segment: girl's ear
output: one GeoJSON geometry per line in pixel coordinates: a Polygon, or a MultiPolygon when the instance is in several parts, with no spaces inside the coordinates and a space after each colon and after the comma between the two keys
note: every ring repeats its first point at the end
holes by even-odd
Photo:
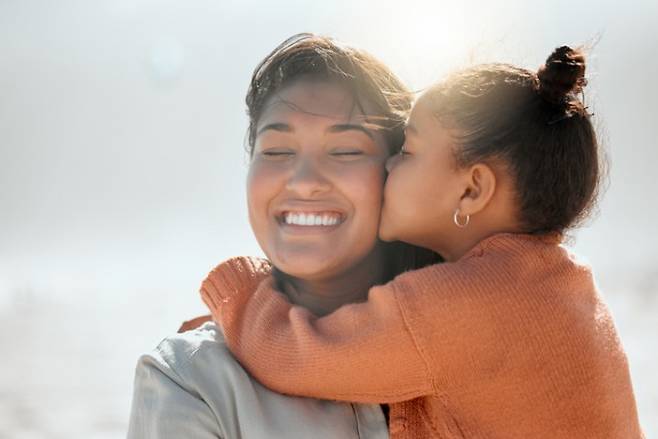
{"type": "Polygon", "coordinates": [[[465,173],[465,188],[459,203],[459,212],[461,216],[474,215],[482,211],[489,203],[493,197],[496,189],[496,175],[489,165],[482,163],[477,163],[469,168],[465,173]]]}

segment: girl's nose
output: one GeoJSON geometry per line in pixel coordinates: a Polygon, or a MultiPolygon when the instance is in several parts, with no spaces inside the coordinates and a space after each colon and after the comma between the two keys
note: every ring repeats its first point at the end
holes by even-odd
{"type": "Polygon", "coordinates": [[[394,154],[388,158],[385,165],[387,172],[389,172],[389,174],[395,165],[396,165],[400,158],[400,154],[394,154]]]}

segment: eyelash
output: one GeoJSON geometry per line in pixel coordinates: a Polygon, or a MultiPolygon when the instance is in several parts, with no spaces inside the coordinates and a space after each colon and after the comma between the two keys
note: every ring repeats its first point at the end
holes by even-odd
{"type": "Polygon", "coordinates": [[[294,150],[290,148],[281,146],[283,147],[272,147],[263,149],[260,154],[265,157],[268,157],[273,159],[278,158],[283,158],[291,156],[295,154],[294,150]]]}
{"type": "Polygon", "coordinates": [[[335,155],[342,156],[340,155],[347,156],[351,156],[362,155],[363,153],[363,151],[347,151],[343,152],[334,152],[330,154],[335,155]]]}

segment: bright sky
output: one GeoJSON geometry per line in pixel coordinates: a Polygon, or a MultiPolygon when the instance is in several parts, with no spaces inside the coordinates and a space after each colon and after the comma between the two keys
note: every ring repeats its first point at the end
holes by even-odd
{"type": "Polygon", "coordinates": [[[246,121],[243,100],[249,76],[256,63],[284,38],[304,30],[333,36],[378,55],[416,90],[426,86],[454,68],[481,61],[506,61],[536,68],[557,45],[597,42],[590,60],[590,86],[587,93],[612,159],[611,185],[597,220],[578,234],[577,249],[603,274],[639,273],[639,277],[656,276],[658,210],[650,207],[658,131],[655,117],[658,40],[655,36],[658,8],[654,1],[619,2],[583,1],[440,2],[434,1],[321,2],[291,1],[264,2],[115,0],[65,1],[6,0],[0,3],[0,307],[13,293],[50,295],[71,301],[87,291],[106,291],[109,297],[144,290],[192,293],[209,267],[230,255],[259,253],[247,222],[243,186],[247,166],[243,150],[246,121]]]}

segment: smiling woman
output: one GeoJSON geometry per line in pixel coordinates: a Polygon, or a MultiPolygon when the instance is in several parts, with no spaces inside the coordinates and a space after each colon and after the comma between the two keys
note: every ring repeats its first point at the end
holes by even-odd
{"type": "MultiPolygon", "coordinates": [[[[248,196],[249,216],[256,238],[270,261],[291,279],[316,280],[331,279],[334,284],[341,280],[356,295],[361,295],[360,286],[354,282],[354,276],[376,282],[382,278],[384,266],[383,244],[377,240],[384,176],[384,163],[390,153],[384,135],[367,128],[367,117],[359,111],[353,111],[354,102],[348,91],[338,84],[302,79],[284,88],[270,99],[260,122],[248,178],[248,196]]],[[[302,288],[303,281],[295,281],[296,286],[302,288]]]]}
{"type": "MultiPolygon", "coordinates": [[[[285,41],[256,68],[247,97],[250,121],[249,136],[250,164],[247,185],[249,218],[254,234],[272,266],[278,284],[291,301],[318,315],[325,315],[347,303],[365,301],[369,287],[389,280],[402,271],[438,261],[435,254],[402,243],[384,243],[377,238],[387,158],[401,146],[403,125],[411,105],[410,95],[396,77],[380,62],[361,51],[339,45],[330,39],[303,34],[285,41]]],[[[137,367],[129,438],[277,438],[381,438],[388,437],[387,421],[380,405],[342,403],[286,396],[270,391],[256,382],[228,352],[221,328],[203,316],[184,325],[188,331],[165,339],[155,351],[141,357],[137,367]]],[[[204,290],[229,283],[214,270],[202,284],[204,290]]],[[[255,271],[270,272],[268,263],[255,271]]]]}

